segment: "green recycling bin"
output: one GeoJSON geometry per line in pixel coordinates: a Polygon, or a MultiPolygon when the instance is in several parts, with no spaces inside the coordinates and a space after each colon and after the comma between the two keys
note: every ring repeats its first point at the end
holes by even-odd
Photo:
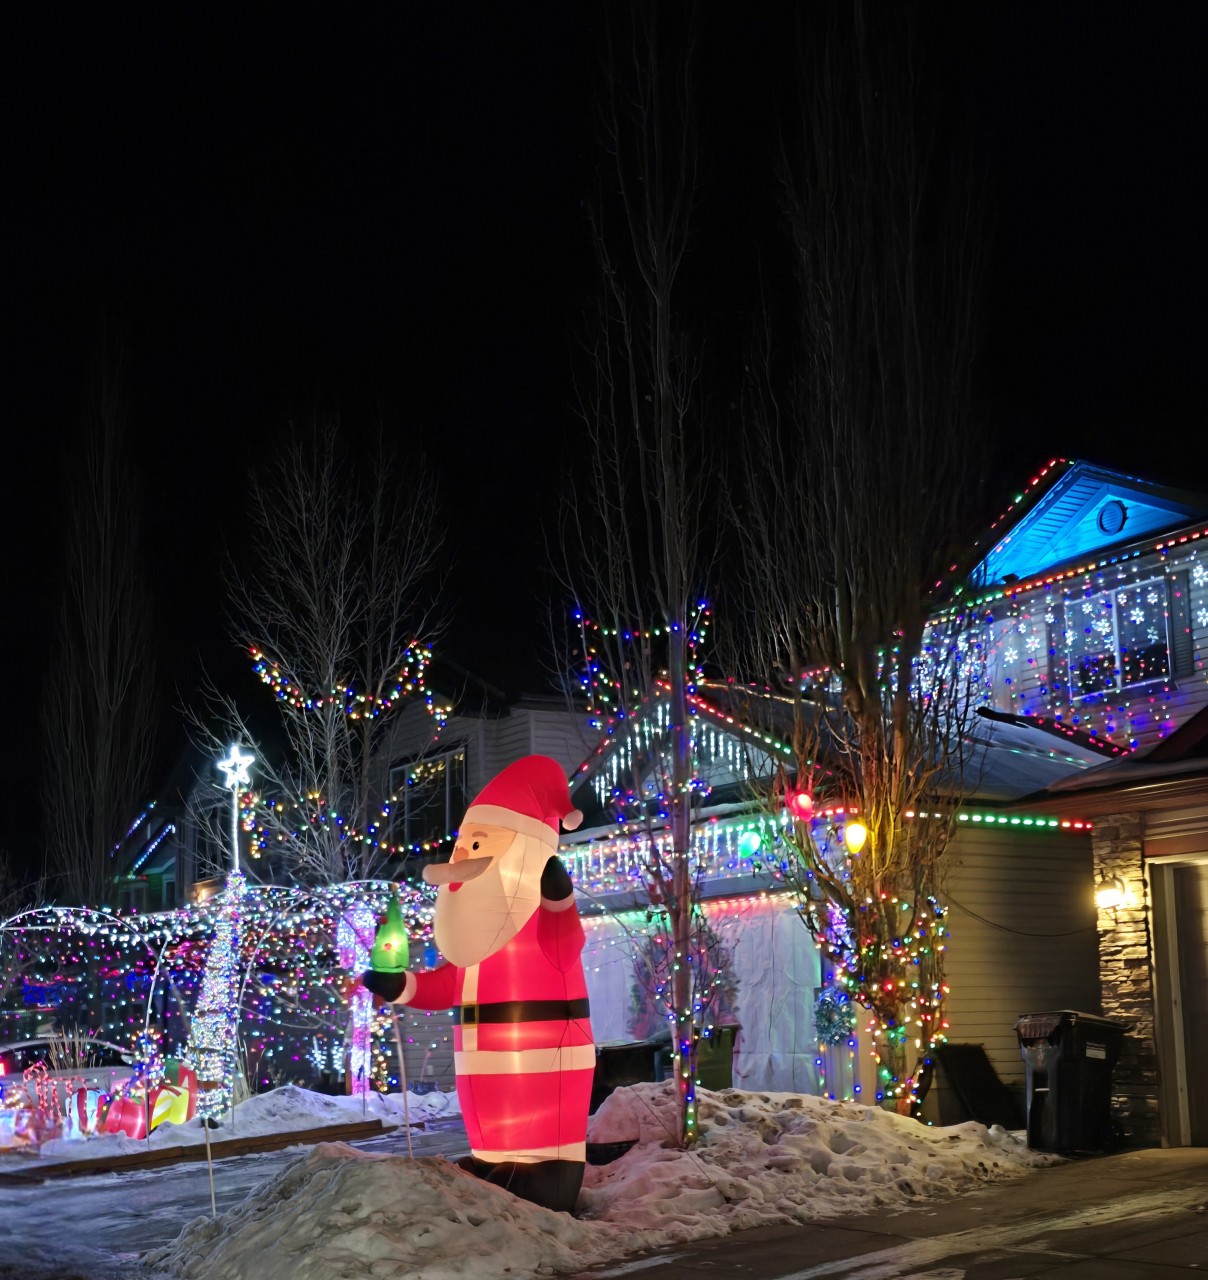
{"type": "Polygon", "coordinates": [[[1015,1025],[1026,1070],[1027,1143],[1030,1149],[1068,1155],[1080,1151],[1107,1151],[1118,1144],[1111,1114],[1112,1076],[1127,1025],[1085,1012],[1065,1010],[1022,1015],[1015,1025]]]}

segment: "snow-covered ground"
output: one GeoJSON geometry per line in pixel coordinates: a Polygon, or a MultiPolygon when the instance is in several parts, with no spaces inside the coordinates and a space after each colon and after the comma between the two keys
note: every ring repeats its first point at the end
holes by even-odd
{"type": "MultiPolygon", "coordinates": [[[[321,1280],[389,1277],[393,1280],[497,1280],[575,1271],[647,1249],[774,1223],[819,1221],[955,1194],[1056,1159],[1029,1151],[1018,1137],[974,1123],[937,1130],[877,1109],[790,1093],[701,1092],[699,1146],[689,1154],[667,1146],[676,1119],[673,1085],[669,1082],[617,1089],[591,1120],[589,1142],[636,1144],[608,1165],[588,1167],[576,1216],[549,1212],[475,1179],[445,1158],[369,1154],[338,1142],[311,1149],[218,1218],[201,1217],[188,1224],[175,1242],[143,1259],[151,1275],[167,1280],[321,1280]]],[[[322,1116],[358,1114],[361,1103],[284,1089],[242,1105],[258,1108],[236,1119],[236,1132],[253,1132],[256,1124],[305,1128],[317,1123],[310,1099],[322,1116]]],[[[442,1105],[427,1094],[412,1109],[442,1105]]]]}
{"type": "MultiPolygon", "coordinates": [[[[210,1135],[211,1142],[319,1128],[378,1119],[387,1127],[403,1126],[406,1113],[414,1123],[444,1115],[459,1115],[456,1095],[441,1093],[381,1095],[373,1091],[364,1098],[321,1094],[291,1085],[250,1097],[238,1105],[210,1135]]],[[[40,1164],[97,1159],[168,1147],[201,1145],[207,1136],[197,1120],[181,1125],[161,1124],[145,1139],[134,1139],[121,1135],[102,1135],[85,1138],[59,1138],[44,1143],[38,1156],[0,1154],[0,1172],[36,1169],[40,1164]]]]}

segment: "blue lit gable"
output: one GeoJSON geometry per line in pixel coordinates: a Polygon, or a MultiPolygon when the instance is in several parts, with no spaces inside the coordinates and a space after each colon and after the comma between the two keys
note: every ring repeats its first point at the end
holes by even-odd
{"type": "Polygon", "coordinates": [[[1082,462],[1072,463],[1007,531],[973,571],[972,581],[989,586],[1033,578],[1046,570],[1191,525],[1208,522],[1208,497],[1173,489],[1082,462]]]}

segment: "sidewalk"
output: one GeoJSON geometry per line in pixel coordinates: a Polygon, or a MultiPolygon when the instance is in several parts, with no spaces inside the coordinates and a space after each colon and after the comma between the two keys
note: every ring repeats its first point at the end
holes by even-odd
{"type": "Polygon", "coordinates": [[[891,1280],[895,1276],[951,1280],[1022,1280],[1026,1277],[1055,1277],[1059,1280],[1166,1280],[1182,1275],[1208,1275],[1208,1147],[1128,1152],[1108,1157],[1073,1160],[939,1204],[923,1204],[901,1213],[848,1218],[826,1225],[763,1228],[643,1256],[581,1274],[572,1280],[599,1280],[623,1276],[649,1280],[690,1280],[694,1277],[726,1275],[761,1280],[812,1280],[831,1277],[853,1280],[891,1280]]]}

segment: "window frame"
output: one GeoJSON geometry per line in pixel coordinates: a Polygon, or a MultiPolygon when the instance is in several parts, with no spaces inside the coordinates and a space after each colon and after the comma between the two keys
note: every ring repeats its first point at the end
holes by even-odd
{"type": "Polygon", "coordinates": [[[1110,587],[1105,586],[1091,594],[1064,601],[1066,683],[1071,703],[1083,702],[1089,699],[1109,697],[1155,684],[1163,684],[1175,680],[1175,653],[1173,629],[1171,587],[1168,575],[1159,573],[1154,576],[1110,587]],[[1120,637],[1118,592],[1140,592],[1155,585],[1163,594],[1164,643],[1166,656],[1166,670],[1164,674],[1147,675],[1142,679],[1131,682],[1124,681],[1125,668],[1120,637]],[[1086,693],[1077,687],[1077,667],[1070,636],[1083,634],[1084,629],[1073,625],[1073,609],[1106,596],[1111,598],[1112,610],[1111,654],[1113,663],[1114,683],[1086,693]]]}
{"type": "Polygon", "coordinates": [[[467,755],[465,742],[447,747],[443,751],[411,757],[392,765],[390,771],[391,811],[391,841],[409,854],[426,844],[433,844],[421,837],[412,838],[411,825],[414,820],[411,810],[412,788],[407,785],[406,773],[420,765],[430,765],[443,760],[445,764],[444,806],[445,810],[444,832],[436,844],[451,838],[468,802],[467,755]],[[455,761],[460,761],[460,777],[455,781],[450,765],[455,761]]]}

